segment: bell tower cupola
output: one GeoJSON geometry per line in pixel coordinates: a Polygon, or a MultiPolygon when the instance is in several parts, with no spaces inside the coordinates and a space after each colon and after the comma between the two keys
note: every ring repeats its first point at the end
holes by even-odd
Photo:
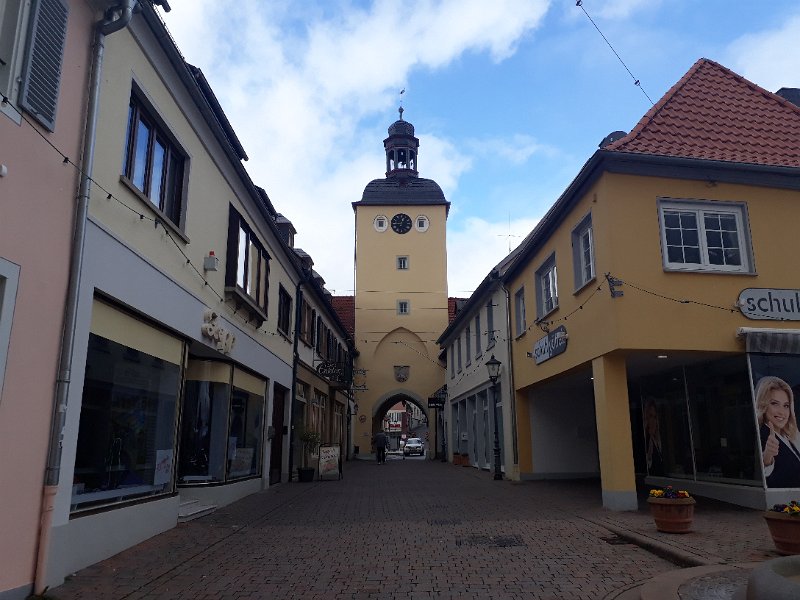
{"type": "Polygon", "coordinates": [[[417,159],[418,155],[419,140],[414,135],[414,128],[411,123],[402,119],[404,110],[401,105],[399,109],[399,119],[392,124],[388,129],[389,136],[384,141],[386,156],[386,178],[396,178],[418,177],[417,159]]]}

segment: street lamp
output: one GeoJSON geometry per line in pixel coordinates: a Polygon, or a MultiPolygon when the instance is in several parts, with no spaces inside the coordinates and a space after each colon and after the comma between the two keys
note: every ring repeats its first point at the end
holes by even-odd
{"type": "Polygon", "coordinates": [[[491,358],[485,363],[488,370],[488,375],[492,385],[494,423],[494,480],[502,480],[500,453],[498,426],[497,403],[497,382],[499,378],[502,363],[492,354],[491,358]]]}

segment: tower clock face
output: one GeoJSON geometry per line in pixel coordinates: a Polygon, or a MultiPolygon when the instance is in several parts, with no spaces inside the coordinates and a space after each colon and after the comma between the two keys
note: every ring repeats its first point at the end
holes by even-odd
{"type": "Polygon", "coordinates": [[[412,222],[411,218],[407,215],[403,213],[398,213],[392,217],[391,222],[391,226],[394,231],[399,234],[405,234],[410,230],[412,226],[412,222]]]}

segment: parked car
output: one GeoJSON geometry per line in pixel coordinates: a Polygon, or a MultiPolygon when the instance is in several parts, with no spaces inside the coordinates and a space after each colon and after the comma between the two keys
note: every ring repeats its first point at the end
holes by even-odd
{"type": "Polygon", "coordinates": [[[412,454],[419,454],[421,457],[424,453],[424,446],[422,440],[418,438],[409,438],[406,442],[403,448],[403,452],[406,457],[412,454]]]}

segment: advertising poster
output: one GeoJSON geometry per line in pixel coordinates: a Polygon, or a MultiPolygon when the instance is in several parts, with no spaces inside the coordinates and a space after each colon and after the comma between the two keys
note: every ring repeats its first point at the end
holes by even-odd
{"type": "Polygon", "coordinates": [[[340,458],[340,450],[339,446],[320,446],[319,455],[319,471],[320,479],[340,479],[341,477],[339,456],[340,458]]]}
{"type": "Polygon", "coordinates": [[[800,434],[798,430],[797,412],[800,407],[800,356],[788,354],[749,354],[752,382],[754,406],[760,443],[762,466],[766,487],[771,488],[800,488],[800,434]]]}

